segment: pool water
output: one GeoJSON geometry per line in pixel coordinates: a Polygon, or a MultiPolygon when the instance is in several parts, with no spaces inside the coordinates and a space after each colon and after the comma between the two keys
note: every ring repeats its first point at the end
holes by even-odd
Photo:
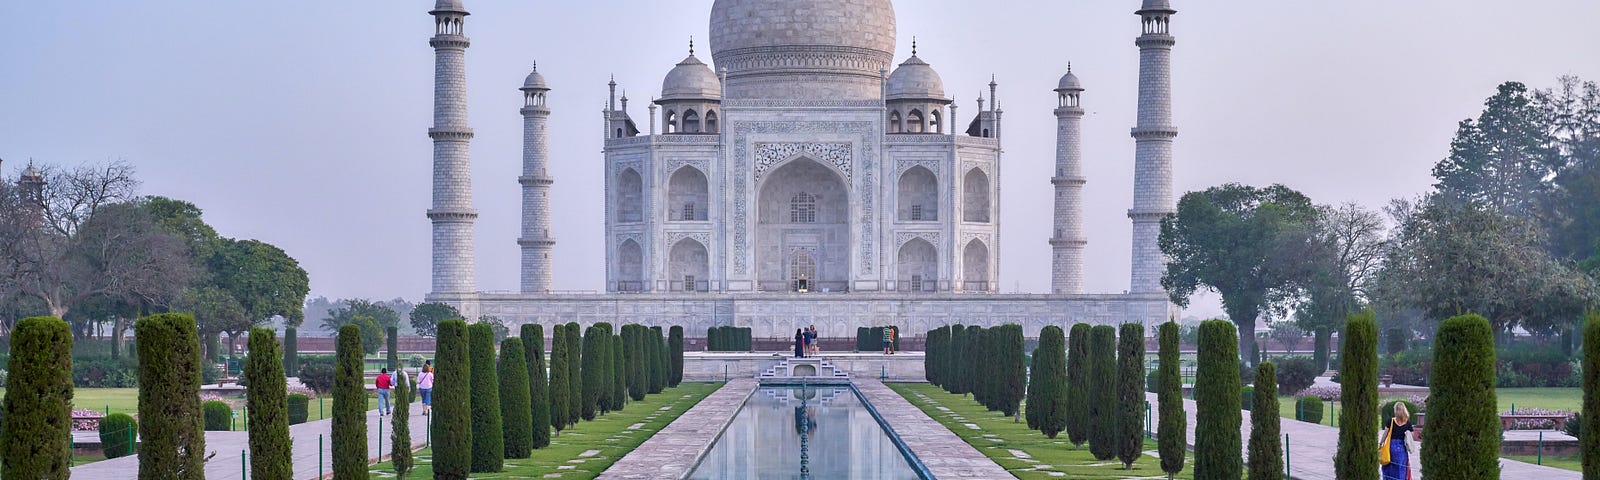
{"type": "Polygon", "coordinates": [[[764,387],[757,390],[741,409],[689,477],[696,480],[751,479],[920,479],[918,473],[848,384],[800,387],[764,387]]]}

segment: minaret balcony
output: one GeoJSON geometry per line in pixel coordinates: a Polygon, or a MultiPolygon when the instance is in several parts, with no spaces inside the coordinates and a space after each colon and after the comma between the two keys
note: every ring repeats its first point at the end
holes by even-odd
{"type": "Polygon", "coordinates": [[[1086,177],[1080,176],[1060,176],[1056,177],[1052,177],[1051,181],[1053,185],[1060,186],[1078,186],[1080,187],[1086,184],[1086,177]]]}
{"type": "Polygon", "coordinates": [[[440,223],[470,223],[478,217],[476,210],[470,209],[430,209],[427,213],[428,218],[440,223]]]}
{"type": "Polygon", "coordinates": [[[556,243],[556,239],[553,237],[541,237],[539,238],[522,238],[517,241],[518,245],[524,247],[553,247],[556,243]]]}
{"type": "Polygon", "coordinates": [[[1176,45],[1176,40],[1174,36],[1167,34],[1152,33],[1142,35],[1136,39],[1136,46],[1140,48],[1170,48],[1176,45]]]}
{"type": "Polygon", "coordinates": [[[1084,248],[1088,243],[1086,239],[1082,237],[1075,238],[1053,238],[1049,240],[1049,244],[1053,247],[1080,248],[1084,248]]]}
{"type": "Polygon", "coordinates": [[[474,130],[469,127],[446,126],[444,127],[433,127],[428,130],[429,137],[435,140],[456,140],[461,141],[470,140],[474,135],[474,130]]]}
{"type": "Polygon", "coordinates": [[[446,34],[440,34],[430,38],[429,45],[434,48],[456,48],[463,49],[470,47],[470,39],[464,35],[446,34]]]}
{"type": "Polygon", "coordinates": [[[541,175],[526,175],[518,177],[518,182],[524,186],[548,186],[553,185],[554,181],[552,177],[541,175]]]}
{"type": "Polygon", "coordinates": [[[1142,126],[1131,129],[1131,135],[1136,139],[1144,140],[1145,139],[1171,139],[1178,136],[1178,132],[1175,126],[1142,126]]]}

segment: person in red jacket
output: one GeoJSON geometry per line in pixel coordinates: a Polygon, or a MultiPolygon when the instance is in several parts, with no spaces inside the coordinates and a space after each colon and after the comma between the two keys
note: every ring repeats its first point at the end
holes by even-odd
{"type": "Polygon", "coordinates": [[[389,410],[389,404],[390,392],[392,387],[391,378],[388,373],[387,368],[382,368],[375,381],[375,385],[378,396],[378,407],[380,416],[388,415],[389,410]]]}

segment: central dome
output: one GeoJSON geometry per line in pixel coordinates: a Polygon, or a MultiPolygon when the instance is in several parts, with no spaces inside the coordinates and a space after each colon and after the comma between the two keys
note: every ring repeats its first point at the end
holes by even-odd
{"type": "Polygon", "coordinates": [[[828,98],[859,100],[881,98],[882,79],[880,72],[891,64],[896,41],[896,22],[891,0],[715,0],[710,19],[711,48],[715,65],[728,70],[728,98],[779,99],[828,98]]]}

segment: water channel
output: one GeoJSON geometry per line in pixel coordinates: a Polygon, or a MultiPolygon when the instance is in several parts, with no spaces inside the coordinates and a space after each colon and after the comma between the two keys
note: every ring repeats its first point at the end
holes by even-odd
{"type": "Polygon", "coordinates": [[[850,385],[813,385],[809,386],[762,387],[746,402],[689,477],[696,480],[753,479],[862,479],[911,480],[924,478],[911,463],[910,457],[883,428],[850,385]]]}

